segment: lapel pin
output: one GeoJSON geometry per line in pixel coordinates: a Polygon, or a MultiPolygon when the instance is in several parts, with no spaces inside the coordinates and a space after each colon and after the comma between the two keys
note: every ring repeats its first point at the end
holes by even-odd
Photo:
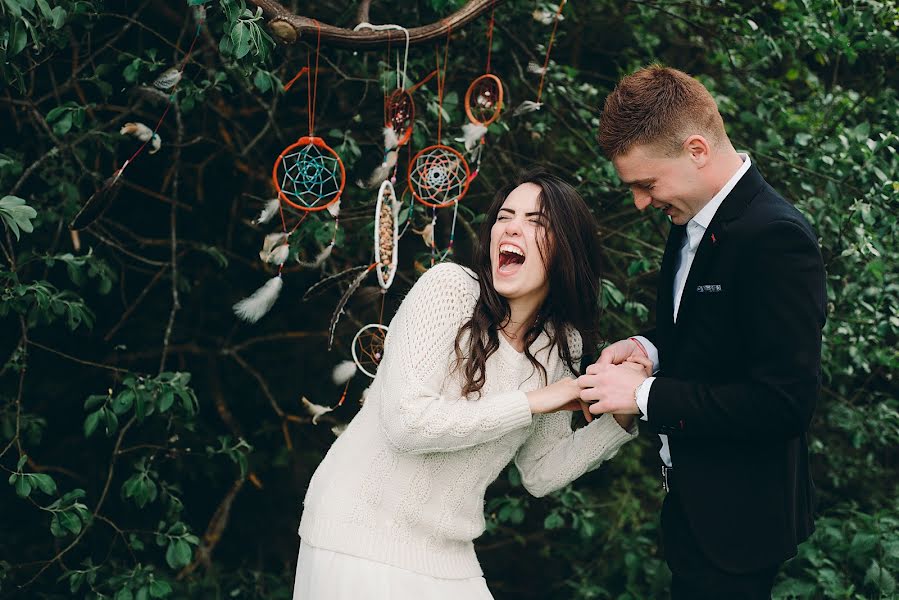
{"type": "Polygon", "coordinates": [[[711,236],[711,240],[713,244],[717,244],[717,239],[714,233],[712,233],[711,236]]]}

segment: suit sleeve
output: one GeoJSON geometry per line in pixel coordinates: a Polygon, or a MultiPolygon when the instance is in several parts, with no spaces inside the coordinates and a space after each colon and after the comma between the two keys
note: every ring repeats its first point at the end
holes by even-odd
{"type": "Polygon", "coordinates": [[[823,263],[817,244],[810,231],[793,221],[775,221],[755,238],[737,305],[742,308],[734,318],[742,319],[747,361],[734,367],[743,379],[729,384],[708,384],[658,377],[652,384],[649,397],[649,423],[663,433],[676,436],[694,436],[740,438],[791,438],[808,429],[820,385],[821,332],[825,317],[825,279],[823,263]]]}

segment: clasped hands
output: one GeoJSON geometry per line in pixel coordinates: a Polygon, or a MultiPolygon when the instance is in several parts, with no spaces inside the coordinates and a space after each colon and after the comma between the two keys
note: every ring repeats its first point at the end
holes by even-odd
{"type": "MultiPolygon", "coordinates": [[[[634,398],[636,388],[648,377],[652,375],[653,366],[638,344],[632,340],[622,340],[604,349],[596,363],[589,366],[585,374],[576,379],[566,378],[527,394],[532,412],[536,414],[554,412],[562,410],[581,410],[589,423],[595,415],[610,413],[621,416],[640,414],[634,398]]],[[[630,418],[616,418],[622,426],[629,427],[630,418]]]]}

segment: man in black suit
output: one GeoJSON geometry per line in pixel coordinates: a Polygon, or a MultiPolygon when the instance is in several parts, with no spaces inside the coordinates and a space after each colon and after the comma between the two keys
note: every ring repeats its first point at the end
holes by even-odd
{"type": "Polygon", "coordinates": [[[807,432],[820,389],[821,331],[825,321],[825,273],[815,233],[801,214],[766,183],[748,155],[735,152],[713,98],[700,82],[679,71],[654,64],[623,79],[605,101],[598,140],[624,182],[632,191],[637,209],[662,209],[672,223],[660,271],[654,330],[608,346],[578,381],[592,413],[637,413],[662,438],[662,484],[668,492],[662,509],[662,533],[666,559],[672,571],[672,595],[675,600],[725,600],[769,598],[778,569],[813,531],[813,488],[808,466],[807,432]],[[652,378],[621,363],[649,358],[654,365],[652,378]]]}

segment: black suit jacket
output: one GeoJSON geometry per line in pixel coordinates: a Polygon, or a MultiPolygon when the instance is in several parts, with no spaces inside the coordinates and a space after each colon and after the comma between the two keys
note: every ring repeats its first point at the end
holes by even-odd
{"type": "MultiPolygon", "coordinates": [[[[821,333],[825,320],[825,274],[815,233],[802,215],[767,184],[753,165],[722,203],[701,240],[683,292],[677,323],[673,321],[673,280],[686,227],[672,226],[661,267],[655,330],[646,335],[659,349],[661,370],[649,393],[648,414],[650,428],[668,435],[676,482],[673,499],[681,502],[690,528],[707,558],[719,568],[732,572],[750,572],[780,563],[795,554],[797,545],[812,533],[814,492],[808,466],[807,432],[821,386],[821,333]]],[[[666,554],[677,553],[676,542],[666,541],[666,554]]]]}

